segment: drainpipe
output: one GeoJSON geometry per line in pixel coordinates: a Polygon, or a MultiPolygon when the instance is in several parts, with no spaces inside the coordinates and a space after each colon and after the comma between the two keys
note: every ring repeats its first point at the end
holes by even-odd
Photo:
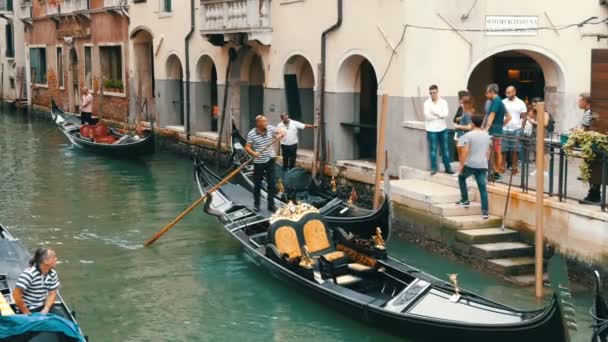
{"type": "Polygon", "coordinates": [[[325,126],[325,95],[326,73],[326,55],[327,35],[341,26],[343,15],[343,0],[337,0],[337,20],[335,24],[323,31],[321,39],[321,72],[320,79],[321,77],[320,94],[320,103],[319,124],[321,125],[320,129],[321,151],[321,174],[324,174],[324,168],[327,156],[326,155],[325,126]]]}
{"type": "Polygon", "coordinates": [[[195,28],[195,10],[194,6],[195,0],[191,0],[191,21],[190,30],[186,36],[184,41],[185,45],[186,83],[185,95],[186,117],[186,135],[188,141],[190,138],[190,56],[189,41],[194,32],[195,28]]]}

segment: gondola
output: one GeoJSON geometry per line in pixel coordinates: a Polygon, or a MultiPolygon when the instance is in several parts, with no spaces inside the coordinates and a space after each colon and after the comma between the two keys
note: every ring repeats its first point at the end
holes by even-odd
{"type": "Polygon", "coordinates": [[[39,314],[25,315],[18,314],[6,315],[8,307],[1,307],[7,303],[12,314],[18,311],[12,296],[12,292],[21,273],[27,266],[31,256],[21,241],[13,236],[0,224],[0,307],[5,315],[0,315],[0,341],[32,341],[43,342],[82,341],[86,340],[76,321],[74,312],[70,310],[63,300],[60,294],[57,295],[55,304],[51,310],[52,315],[43,315],[39,314]]]}
{"type": "Polygon", "coordinates": [[[601,293],[601,285],[600,275],[598,271],[594,271],[594,275],[596,282],[595,287],[594,300],[593,305],[590,310],[590,314],[593,320],[593,334],[591,342],[608,342],[608,306],[604,298],[601,293]]]}
{"type": "Polygon", "coordinates": [[[78,147],[97,153],[115,157],[137,157],[154,151],[154,133],[150,130],[143,130],[142,137],[132,136],[118,133],[113,129],[105,126],[102,122],[98,122],[95,126],[81,125],[79,118],[72,114],[64,112],[53,100],[51,106],[51,116],[53,121],[61,132],[69,139],[72,144],[78,147]]]}
{"type": "MultiPolygon", "coordinates": [[[[279,206],[283,206],[289,199],[295,202],[302,201],[311,204],[320,209],[324,217],[331,223],[339,224],[346,229],[360,227],[360,222],[377,222],[383,226],[389,225],[389,208],[390,204],[385,200],[377,210],[365,209],[341,199],[335,194],[329,191],[325,191],[314,182],[304,170],[297,168],[290,170],[288,174],[282,175],[282,167],[276,163],[276,173],[285,185],[285,191],[283,195],[277,194],[275,201],[279,206]]],[[[244,150],[245,140],[240,133],[234,122],[232,122],[232,148],[231,161],[235,167],[246,161],[249,157],[248,153],[244,150]]],[[[251,191],[253,190],[253,167],[249,164],[239,174],[239,182],[243,184],[251,191]]],[[[261,198],[267,198],[266,186],[264,181],[261,198]]],[[[388,230],[383,229],[384,238],[389,239],[388,230]]]]}
{"type": "MultiPolygon", "coordinates": [[[[205,211],[219,219],[229,234],[238,241],[254,262],[275,276],[325,304],[329,304],[340,311],[385,332],[419,341],[509,341],[528,342],[545,341],[560,342],[569,340],[557,294],[553,297],[549,305],[540,310],[520,311],[458,288],[457,278],[452,285],[388,256],[386,248],[378,234],[369,239],[359,237],[339,227],[328,228],[328,223],[315,207],[303,204],[285,206],[269,217],[264,211],[257,213],[251,210],[251,192],[242,186],[228,183],[212,194],[205,204],[205,211]]],[[[200,165],[195,171],[195,178],[202,194],[215,184],[200,165]]]]}

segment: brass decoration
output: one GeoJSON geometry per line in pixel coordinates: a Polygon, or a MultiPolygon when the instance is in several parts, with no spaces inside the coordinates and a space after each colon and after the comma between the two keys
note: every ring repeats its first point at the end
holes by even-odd
{"type": "Polygon", "coordinates": [[[313,206],[309,204],[301,202],[297,204],[292,203],[294,202],[289,201],[287,205],[277,209],[275,213],[271,216],[270,221],[271,224],[279,220],[285,219],[296,222],[300,220],[303,216],[309,213],[319,213],[319,210],[313,206]]]}
{"type": "Polygon", "coordinates": [[[373,238],[375,246],[374,245],[375,248],[384,250],[386,248],[385,246],[385,242],[382,236],[382,232],[379,226],[376,228],[376,232],[373,238]]]}
{"type": "Polygon", "coordinates": [[[277,189],[279,194],[285,193],[285,190],[283,182],[281,178],[279,178],[277,184],[277,189]]]}
{"type": "Polygon", "coordinates": [[[330,181],[331,191],[334,193],[338,192],[337,191],[337,183],[334,177],[332,175],[331,183],[330,181]]]}
{"type": "Polygon", "coordinates": [[[351,205],[358,200],[358,193],[356,191],[355,187],[353,186],[348,200],[348,204],[351,205]]]}
{"type": "Polygon", "coordinates": [[[454,293],[450,299],[450,301],[454,302],[455,303],[459,301],[460,297],[459,289],[458,284],[458,274],[454,273],[452,274],[448,274],[450,283],[453,285],[454,289],[454,293]]]}
{"type": "Polygon", "coordinates": [[[306,245],[305,245],[302,247],[303,251],[299,265],[301,267],[309,269],[312,268],[314,263],[311,257],[310,256],[308,249],[306,245]]]}

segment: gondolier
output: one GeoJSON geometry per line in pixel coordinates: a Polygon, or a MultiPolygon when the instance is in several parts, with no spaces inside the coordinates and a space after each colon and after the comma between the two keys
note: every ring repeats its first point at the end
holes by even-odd
{"type": "Polygon", "coordinates": [[[275,212],[274,197],[276,192],[274,181],[274,166],[276,155],[274,148],[263,149],[267,146],[272,143],[274,138],[282,139],[284,132],[268,124],[265,115],[258,115],[256,118],[256,127],[251,130],[248,134],[245,149],[250,155],[254,156],[254,211],[260,211],[260,201],[262,182],[265,175],[267,180],[268,202],[268,211],[275,212]]]}
{"type": "Polygon", "coordinates": [[[35,250],[34,256],[29,262],[29,267],[19,277],[13,294],[15,302],[21,313],[27,314],[31,312],[37,312],[46,313],[50,312],[55,302],[57,295],[57,290],[60,284],[57,273],[54,269],[56,267],[57,259],[55,252],[51,249],[42,247],[35,250]]]}
{"type": "Polygon", "coordinates": [[[306,128],[315,128],[315,125],[305,124],[295,120],[290,119],[289,114],[285,112],[281,114],[281,121],[276,127],[285,131],[285,135],[281,141],[281,151],[283,159],[283,170],[288,171],[294,167],[296,162],[298,145],[298,130],[302,130],[306,128]]]}
{"type": "Polygon", "coordinates": [[[90,95],[89,89],[85,87],[82,91],[83,96],[82,94],[81,115],[81,124],[93,124],[92,117],[92,113],[93,97],[91,93],[90,95]]]}

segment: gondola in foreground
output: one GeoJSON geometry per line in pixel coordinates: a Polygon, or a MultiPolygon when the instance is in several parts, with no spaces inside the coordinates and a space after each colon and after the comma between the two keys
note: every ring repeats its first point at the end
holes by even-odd
{"type": "MultiPolygon", "coordinates": [[[[339,227],[328,228],[328,223],[315,207],[303,204],[283,206],[270,218],[266,212],[255,213],[251,209],[252,193],[240,186],[228,183],[214,193],[205,204],[205,211],[219,218],[228,232],[239,241],[255,263],[279,278],[341,311],[388,333],[411,338],[417,341],[515,341],[520,342],[545,341],[560,342],[569,340],[556,295],[545,309],[530,311],[520,311],[457,288],[456,278],[453,286],[388,256],[382,238],[377,234],[371,238],[360,238],[339,227]]],[[[200,164],[194,171],[201,194],[215,184],[200,164]]]]}
{"type": "Polygon", "coordinates": [[[593,325],[593,334],[591,342],[608,342],[608,306],[604,298],[601,293],[601,283],[600,276],[598,271],[594,271],[594,275],[596,282],[595,286],[594,301],[593,305],[590,311],[594,324],[593,325]]]}
{"type": "Polygon", "coordinates": [[[74,115],[65,112],[58,107],[54,101],[51,102],[51,115],[53,122],[57,125],[59,130],[69,139],[71,143],[78,147],[97,153],[115,157],[135,157],[154,152],[154,135],[152,131],[146,129],[142,131],[142,137],[132,136],[121,134],[99,122],[95,126],[83,125],[80,124],[80,119],[74,115]]]}
{"type": "Polygon", "coordinates": [[[36,313],[30,315],[14,314],[18,311],[12,296],[12,292],[21,273],[26,267],[31,256],[20,240],[14,237],[0,224],[0,313],[0,341],[19,342],[23,341],[50,342],[86,341],[76,321],[74,313],[70,311],[59,293],[50,314],[45,315],[36,313]]]}

